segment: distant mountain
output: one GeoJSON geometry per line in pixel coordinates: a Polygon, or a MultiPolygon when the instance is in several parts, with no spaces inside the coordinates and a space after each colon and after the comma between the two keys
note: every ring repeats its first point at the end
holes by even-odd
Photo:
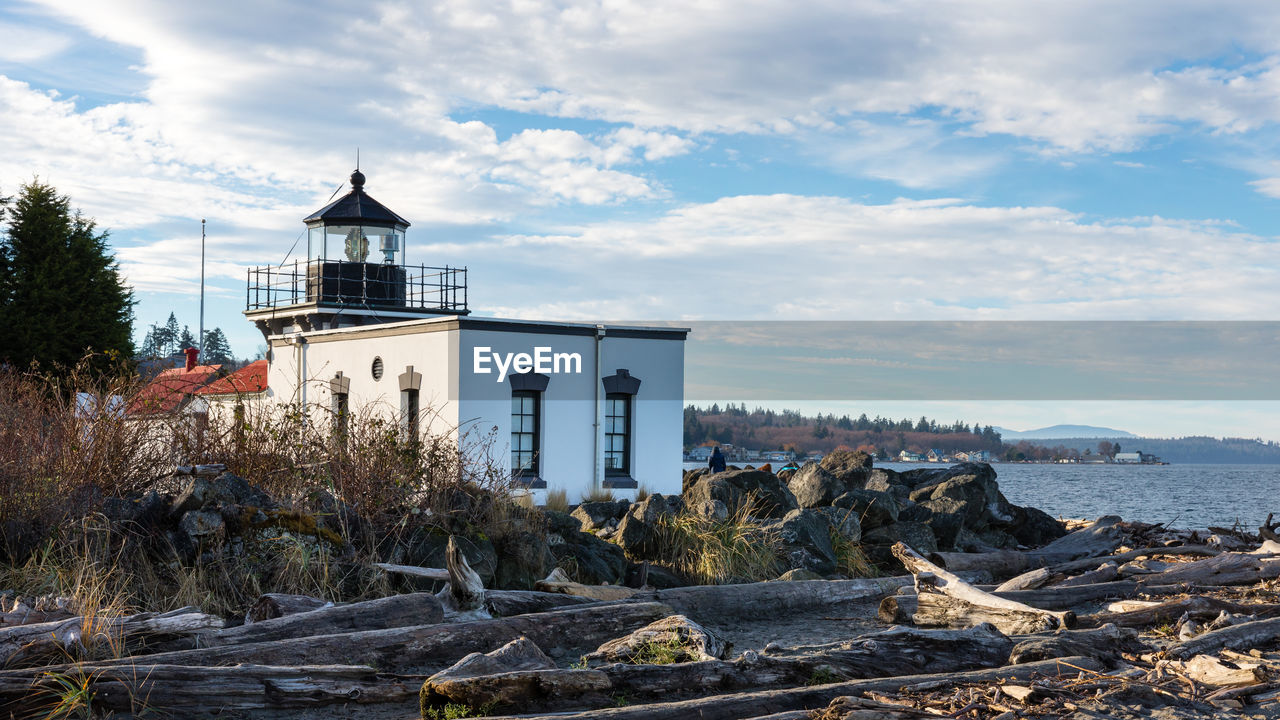
{"type": "Polygon", "coordinates": [[[1082,425],[1060,424],[1048,427],[1025,431],[1017,431],[999,427],[994,428],[1006,442],[1015,442],[1021,440],[1035,440],[1069,438],[1134,438],[1139,436],[1126,431],[1103,427],[1082,425]]]}

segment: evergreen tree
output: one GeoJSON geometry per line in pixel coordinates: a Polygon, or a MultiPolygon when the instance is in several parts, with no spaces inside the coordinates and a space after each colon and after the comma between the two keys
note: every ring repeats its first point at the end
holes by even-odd
{"type": "Polygon", "coordinates": [[[234,357],[226,336],[220,328],[205,331],[202,356],[200,361],[205,364],[230,364],[234,362],[234,357]]]}
{"type": "Polygon", "coordinates": [[[178,343],[178,349],[181,350],[197,347],[197,343],[188,326],[184,325],[181,332],[178,343]]]}
{"type": "Polygon", "coordinates": [[[96,231],[95,222],[71,210],[68,196],[59,196],[53,187],[36,181],[23,185],[8,214],[7,234],[0,241],[0,255],[4,256],[0,297],[0,357],[19,366],[35,362],[46,368],[72,367],[89,351],[113,352],[129,358],[133,352],[131,333],[133,297],[106,245],[107,233],[96,231]]]}

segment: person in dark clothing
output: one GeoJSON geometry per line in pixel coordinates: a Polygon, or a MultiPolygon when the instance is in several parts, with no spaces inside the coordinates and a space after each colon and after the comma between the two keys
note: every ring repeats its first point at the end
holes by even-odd
{"type": "Polygon", "coordinates": [[[717,445],[714,449],[712,454],[709,459],[708,466],[712,473],[724,472],[726,468],[726,459],[717,445]]]}

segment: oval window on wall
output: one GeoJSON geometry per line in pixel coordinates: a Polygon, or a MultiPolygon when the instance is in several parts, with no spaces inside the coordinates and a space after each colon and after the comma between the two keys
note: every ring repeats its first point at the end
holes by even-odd
{"type": "Polygon", "coordinates": [[[384,371],[384,367],[382,359],[379,357],[375,357],[372,362],[371,371],[372,376],[375,381],[382,378],[384,371]]]}

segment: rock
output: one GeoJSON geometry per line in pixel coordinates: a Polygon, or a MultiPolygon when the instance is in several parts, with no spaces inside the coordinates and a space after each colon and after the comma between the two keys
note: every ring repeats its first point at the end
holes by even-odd
{"type": "Polygon", "coordinates": [[[889,493],[900,499],[909,499],[910,487],[901,477],[900,473],[891,469],[883,468],[876,468],[871,470],[870,475],[864,486],[865,489],[889,493]]]}
{"type": "Polygon", "coordinates": [[[648,557],[658,553],[661,540],[658,525],[660,518],[677,514],[683,509],[684,503],[680,497],[653,494],[643,501],[633,504],[619,524],[615,540],[632,557],[648,557]]]}
{"type": "Polygon", "coordinates": [[[964,462],[945,468],[922,468],[899,473],[898,477],[900,482],[910,487],[913,491],[937,485],[951,479],[966,476],[971,476],[992,481],[996,480],[996,473],[988,463],[964,462]]]}
{"type": "Polygon", "coordinates": [[[579,582],[586,584],[617,583],[627,575],[629,565],[622,547],[581,531],[579,521],[567,514],[553,511],[545,511],[549,548],[557,564],[579,582]]]}
{"type": "Polygon", "coordinates": [[[176,518],[182,517],[185,513],[202,508],[210,491],[210,483],[206,478],[199,476],[189,476],[186,481],[182,490],[174,501],[171,507],[171,515],[176,518]]]}
{"type": "Polygon", "coordinates": [[[547,575],[556,565],[557,559],[550,550],[545,526],[535,527],[531,520],[521,520],[495,540],[497,559],[492,588],[527,590],[533,588],[536,582],[547,575]]]}
{"type": "Polygon", "coordinates": [[[903,521],[877,528],[868,532],[863,535],[864,545],[872,545],[887,548],[898,542],[904,543],[921,555],[936,552],[938,548],[936,539],[931,529],[924,523],[912,521],[903,521]]]}
{"type": "MultiPolygon", "coordinates": [[[[440,568],[446,567],[446,552],[449,535],[436,528],[423,528],[416,531],[404,544],[399,555],[401,559],[396,564],[414,565],[419,567],[440,568]]],[[[498,561],[496,548],[493,543],[487,536],[478,535],[474,536],[458,536],[458,544],[469,565],[480,577],[486,587],[493,587],[494,578],[498,561]]]]}
{"type": "Polygon", "coordinates": [[[622,638],[607,642],[594,651],[583,656],[582,660],[589,665],[619,662],[642,664],[669,664],[723,659],[727,657],[732,645],[684,615],[673,615],[652,623],[622,638]]]}
{"type": "Polygon", "coordinates": [[[755,514],[760,517],[781,518],[788,512],[798,507],[795,497],[786,484],[773,474],[756,470],[735,470],[700,477],[684,495],[686,501],[691,503],[718,500],[725,504],[731,515],[750,502],[755,514]]]}
{"type": "Polygon", "coordinates": [[[682,478],[682,493],[687,492],[689,488],[701,478],[709,473],[709,468],[703,467],[684,471],[682,478]]]}
{"type": "Polygon", "coordinates": [[[794,581],[823,580],[823,576],[810,570],[799,568],[795,568],[787,571],[778,577],[775,581],[794,581]]]}
{"type": "Polygon", "coordinates": [[[813,508],[815,512],[822,514],[837,532],[848,541],[856,543],[861,540],[862,529],[858,513],[851,509],[833,507],[813,508]]]}
{"type": "Polygon", "coordinates": [[[1064,525],[1043,511],[1033,507],[1025,507],[1013,506],[1015,521],[1011,534],[1020,544],[1033,547],[1042,546],[1067,534],[1064,525]]]}
{"type": "Polygon", "coordinates": [[[728,509],[721,500],[704,500],[686,504],[686,511],[707,520],[720,522],[728,519],[729,515],[728,509]]]}
{"type": "Polygon", "coordinates": [[[848,488],[863,487],[869,478],[872,470],[873,460],[867,453],[859,451],[846,451],[838,450],[825,455],[820,463],[821,468],[829,473],[839,482],[848,488]]]}
{"type": "Polygon", "coordinates": [[[783,558],[789,567],[807,569],[822,575],[832,574],[836,568],[836,557],[830,535],[831,525],[826,516],[812,509],[798,509],[790,512],[775,526],[784,545],[783,558]]]}
{"type": "Polygon", "coordinates": [[[896,499],[889,493],[863,489],[854,489],[843,494],[832,503],[834,507],[852,510],[857,515],[864,534],[867,530],[880,527],[897,522],[899,510],[896,499]]]}
{"type": "Polygon", "coordinates": [[[213,503],[220,505],[242,505],[264,507],[272,505],[271,498],[263,491],[250,485],[246,480],[226,470],[210,483],[205,500],[206,504],[213,503]]]}
{"type": "Polygon", "coordinates": [[[629,587],[638,588],[644,585],[656,589],[667,589],[687,586],[689,583],[671,571],[661,566],[650,564],[646,570],[643,584],[641,580],[641,564],[635,564],[628,572],[625,584],[629,587]]]}
{"type": "Polygon", "coordinates": [[[785,482],[793,494],[800,508],[811,508],[829,506],[834,500],[848,489],[846,483],[818,464],[809,461],[785,482]]]}
{"type": "Polygon", "coordinates": [[[225,523],[221,514],[217,512],[193,510],[185,513],[179,521],[179,530],[185,534],[199,545],[209,545],[221,542],[225,535],[225,523]]]}
{"type": "Polygon", "coordinates": [[[588,532],[605,528],[611,520],[619,520],[626,512],[631,504],[623,499],[619,501],[593,502],[585,502],[580,505],[570,514],[581,523],[581,530],[588,532]]]}
{"type": "Polygon", "coordinates": [[[920,504],[904,501],[899,513],[899,521],[913,521],[925,523],[934,533],[939,549],[946,551],[955,549],[958,536],[964,527],[964,520],[961,514],[948,509],[948,503],[955,503],[951,500],[937,501],[930,501],[920,504]]]}

